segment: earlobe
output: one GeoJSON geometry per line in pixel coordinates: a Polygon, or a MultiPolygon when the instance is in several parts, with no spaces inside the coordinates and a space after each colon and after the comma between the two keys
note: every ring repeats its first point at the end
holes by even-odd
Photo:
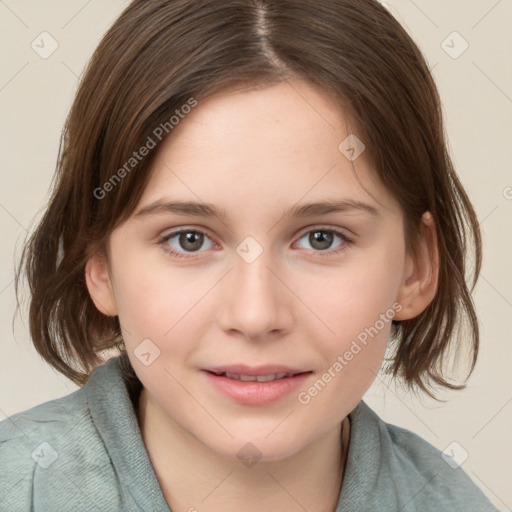
{"type": "Polygon", "coordinates": [[[422,217],[421,236],[418,249],[413,253],[408,255],[403,280],[397,300],[403,307],[394,319],[398,321],[411,319],[422,313],[434,299],[437,289],[439,270],[439,255],[436,230],[434,220],[430,212],[425,212],[422,217]]]}
{"type": "Polygon", "coordinates": [[[102,254],[95,254],[88,259],[85,268],[85,278],[87,287],[90,295],[97,309],[102,313],[108,316],[116,316],[118,313],[109,273],[108,265],[106,256],[102,254]]]}

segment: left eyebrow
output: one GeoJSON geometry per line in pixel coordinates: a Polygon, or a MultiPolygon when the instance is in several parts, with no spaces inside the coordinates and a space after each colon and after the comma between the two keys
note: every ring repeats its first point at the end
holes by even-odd
{"type": "Polygon", "coordinates": [[[326,200],[326,201],[310,203],[301,205],[297,205],[289,210],[284,212],[284,217],[307,217],[325,215],[331,213],[341,212],[360,211],[367,213],[373,216],[378,216],[378,211],[375,207],[363,202],[355,200],[326,200]]]}
{"type": "MultiPolygon", "coordinates": [[[[227,215],[225,209],[219,210],[213,205],[208,203],[187,202],[181,201],[169,201],[165,202],[158,200],[135,212],[134,216],[138,218],[150,216],[158,214],[176,214],[189,215],[199,217],[209,217],[227,220],[227,215]]],[[[295,206],[283,213],[283,218],[296,217],[308,217],[324,215],[331,213],[342,212],[360,211],[374,216],[378,215],[378,210],[374,207],[366,203],[354,200],[328,200],[326,201],[309,203],[295,206]]]]}

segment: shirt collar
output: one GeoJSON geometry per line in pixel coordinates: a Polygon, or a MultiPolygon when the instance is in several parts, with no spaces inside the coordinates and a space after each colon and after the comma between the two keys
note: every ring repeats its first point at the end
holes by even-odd
{"type": "Polygon", "coordinates": [[[130,395],[130,388],[124,378],[121,369],[122,358],[127,358],[126,354],[109,359],[106,363],[95,370],[86,383],[88,404],[92,419],[104,443],[120,482],[131,495],[136,503],[142,510],[162,512],[170,512],[144,444],[138,422],[130,395]]]}

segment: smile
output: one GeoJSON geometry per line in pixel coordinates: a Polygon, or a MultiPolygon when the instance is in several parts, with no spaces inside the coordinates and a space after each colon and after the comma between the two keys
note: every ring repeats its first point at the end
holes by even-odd
{"type": "Polygon", "coordinates": [[[290,396],[313,375],[313,371],[277,372],[275,368],[272,373],[261,368],[257,371],[251,369],[245,370],[252,374],[244,373],[241,367],[238,372],[223,371],[219,368],[202,371],[207,383],[220,394],[242,405],[261,406],[273,403],[290,396]]]}
{"type": "Polygon", "coordinates": [[[219,376],[223,376],[232,379],[243,381],[248,381],[267,382],[294,376],[294,373],[280,373],[265,375],[247,375],[225,372],[223,373],[215,373],[219,376]]]}

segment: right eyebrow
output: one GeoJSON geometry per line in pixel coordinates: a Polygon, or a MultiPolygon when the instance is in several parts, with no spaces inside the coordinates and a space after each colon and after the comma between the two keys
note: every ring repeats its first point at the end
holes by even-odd
{"type": "Polygon", "coordinates": [[[203,203],[179,201],[165,201],[157,200],[136,212],[135,217],[143,217],[166,213],[187,215],[201,217],[215,217],[227,220],[227,215],[225,210],[218,210],[212,205],[207,203],[203,203]]]}

